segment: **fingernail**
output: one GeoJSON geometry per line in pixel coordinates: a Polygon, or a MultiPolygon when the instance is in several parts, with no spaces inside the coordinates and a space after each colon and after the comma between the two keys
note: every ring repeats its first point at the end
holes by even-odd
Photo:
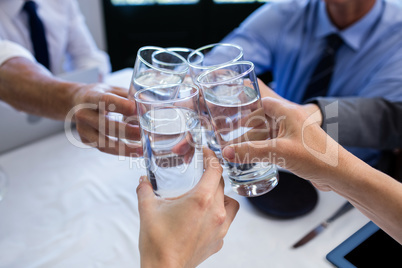
{"type": "Polygon", "coordinates": [[[235,157],[235,151],[233,147],[229,146],[228,146],[224,148],[223,152],[223,156],[228,159],[234,159],[235,157]]]}
{"type": "Polygon", "coordinates": [[[139,181],[141,184],[144,180],[145,182],[146,176],[141,176],[139,180],[139,181]]]}

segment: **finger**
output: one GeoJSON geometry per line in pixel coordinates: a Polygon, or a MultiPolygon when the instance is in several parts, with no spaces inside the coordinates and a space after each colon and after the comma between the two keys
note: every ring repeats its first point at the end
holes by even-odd
{"type": "Polygon", "coordinates": [[[85,100],[86,102],[93,103],[97,105],[99,110],[103,110],[111,112],[121,113],[121,114],[129,116],[135,114],[136,110],[136,106],[134,101],[131,101],[124,97],[108,92],[91,91],[87,92],[85,100]]]}
{"type": "Polygon", "coordinates": [[[89,146],[96,148],[102,152],[115,155],[121,155],[133,157],[139,157],[143,155],[142,145],[140,143],[136,144],[130,144],[128,145],[122,141],[117,139],[113,139],[100,133],[89,125],[81,124],[77,124],[77,130],[83,143],[87,144],[89,146]]]}
{"type": "Polygon", "coordinates": [[[76,120],[77,124],[85,124],[89,125],[96,130],[101,133],[108,136],[128,139],[138,141],[140,140],[140,130],[139,126],[130,124],[112,119],[114,116],[107,116],[100,114],[95,111],[91,110],[85,110],[87,111],[82,111],[76,115],[76,120]]]}
{"type": "Polygon", "coordinates": [[[258,83],[260,91],[261,96],[262,98],[269,97],[275,98],[278,99],[282,99],[283,101],[283,98],[274,91],[262,81],[263,80],[258,79],[258,83]]]}
{"type": "Polygon", "coordinates": [[[172,148],[172,152],[179,155],[184,155],[188,152],[194,148],[194,142],[191,135],[189,134],[187,134],[185,138],[184,138],[172,148]]]}
{"type": "Polygon", "coordinates": [[[137,193],[138,205],[140,216],[144,213],[144,211],[148,210],[149,206],[150,206],[155,202],[156,198],[155,193],[154,195],[153,189],[151,184],[148,180],[146,176],[141,176],[139,185],[138,186],[136,190],[137,193]]]}
{"type": "Polygon", "coordinates": [[[134,115],[136,112],[136,107],[135,102],[127,99],[127,98],[116,95],[111,93],[106,93],[108,94],[103,95],[102,100],[105,104],[106,111],[118,113],[128,116],[134,115]]]}
{"type": "Polygon", "coordinates": [[[269,97],[267,97],[262,99],[262,103],[265,114],[272,118],[279,118],[287,115],[287,106],[291,105],[289,104],[284,101],[269,97]]]}
{"type": "MultiPolygon", "coordinates": [[[[127,139],[131,140],[138,141],[141,139],[140,128],[138,124],[133,124],[116,120],[113,120],[108,116],[105,117],[100,115],[98,119],[98,121],[105,120],[105,124],[101,130],[99,131],[106,135],[119,138],[122,139],[127,139]]],[[[97,123],[93,121],[91,121],[93,127],[96,127],[97,123]]]]}
{"type": "Polygon", "coordinates": [[[140,141],[141,139],[141,131],[139,125],[140,124],[133,123],[135,124],[130,123],[112,120],[109,120],[106,125],[105,132],[106,135],[119,138],[120,139],[126,139],[134,141],[140,141]]]}
{"type": "Polygon", "coordinates": [[[112,93],[125,98],[128,98],[128,89],[119,87],[111,87],[113,88],[109,91],[112,93]]]}
{"type": "MultiPolygon", "coordinates": [[[[81,136],[80,135],[81,142],[89,146],[90,146],[90,142],[85,138],[81,136]]],[[[93,145],[92,147],[94,147],[93,145]]]]}
{"type": "Polygon", "coordinates": [[[225,226],[226,225],[228,229],[229,227],[233,221],[240,207],[239,203],[235,200],[225,195],[224,197],[224,201],[226,212],[225,226]]]}
{"type": "Polygon", "coordinates": [[[82,142],[83,143],[88,146],[95,148],[98,146],[98,135],[96,134],[96,130],[91,127],[91,126],[77,122],[76,126],[77,130],[77,131],[82,142]]]}
{"type": "Polygon", "coordinates": [[[267,125],[263,125],[256,128],[252,129],[240,136],[230,141],[230,143],[238,143],[250,141],[261,141],[269,139],[267,138],[272,138],[273,136],[270,131],[270,130],[267,125]]]}
{"type": "Polygon", "coordinates": [[[187,164],[191,163],[192,160],[194,156],[195,149],[193,146],[190,151],[187,152],[184,156],[184,162],[187,164]]]}
{"type": "Polygon", "coordinates": [[[223,177],[221,175],[221,177],[217,190],[215,194],[215,198],[218,200],[218,204],[224,204],[224,196],[225,198],[224,189],[225,185],[223,177]]]}
{"type": "Polygon", "coordinates": [[[177,144],[172,148],[172,152],[178,155],[184,156],[184,162],[188,164],[189,163],[190,163],[194,156],[195,149],[195,145],[191,134],[188,133],[184,139],[183,139],[177,144]]]}
{"type": "Polygon", "coordinates": [[[200,92],[200,96],[199,100],[200,106],[200,110],[203,114],[207,114],[208,113],[207,106],[207,105],[203,96],[201,93],[201,90],[200,92]]]}
{"type": "Polygon", "coordinates": [[[127,144],[124,142],[120,140],[115,140],[103,135],[100,135],[100,139],[105,139],[105,142],[103,146],[101,145],[96,148],[102,152],[114,155],[126,156],[135,158],[140,157],[143,155],[143,149],[141,144],[139,143],[133,143],[127,144]]]}
{"type": "Polygon", "coordinates": [[[247,127],[251,128],[256,127],[263,125],[267,126],[266,125],[266,121],[267,121],[263,108],[262,107],[255,110],[246,116],[240,119],[240,122],[241,126],[247,127]]]}
{"type": "Polygon", "coordinates": [[[228,161],[234,163],[248,163],[265,162],[269,162],[276,161],[271,159],[270,154],[279,152],[279,146],[281,141],[277,139],[270,139],[272,140],[258,141],[252,141],[235,144],[230,145],[225,147],[222,153],[223,157],[228,161]]]}
{"type": "Polygon", "coordinates": [[[195,188],[204,189],[205,191],[209,191],[213,188],[213,193],[215,193],[217,188],[221,182],[220,182],[223,170],[221,165],[220,164],[218,159],[215,155],[213,151],[209,149],[204,147],[203,150],[203,162],[205,171],[201,179],[195,188]]]}

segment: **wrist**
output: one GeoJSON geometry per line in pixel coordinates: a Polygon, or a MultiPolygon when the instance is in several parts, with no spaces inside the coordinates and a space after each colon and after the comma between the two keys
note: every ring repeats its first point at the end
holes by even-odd
{"type": "Polygon", "coordinates": [[[319,106],[316,104],[312,103],[308,103],[308,104],[301,105],[302,109],[312,118],[310,119],[314,120],[321,128],[323,120],[323,116],[319,106]]]}
{"type": "Polygon", "coordinates": [[[186,265],[187,261],[180,258],[181,255],[172,247],[165,243],[160,243],[160,240],[155,240],[148,235],[147,240],[140,239],[140,243],[139,247],[141,264],[141,268],[157,268],[161,267],[172,268],[182,268],[187,267],[186,265]]]}
{"type": "Polygon", "coordinates": [[[168,268],[183,268],[186,267],[178,262],[173,261],[172,258],[165,258],[159,255],[147,254],[141,254],[141,268],[157,268],[161,267],[168,268]],[[147,256],[142,256],[144,255],[149,255],[147,256]]]}
{"type": "Polygon", "coordinates": [[[68,108],[66,112],[66,118],[72,115],[71,121],[75,121],[75,117],[76,109],[79,109],[78,105],[83,104],[85,104],[85,101],[83,101],[85,98],[85,93],[88,91],[85,84],[77,83],[63,82],[62,87],[64,87],[64,90],[68,96],[69,103],[68,104],[68,108]],[[71,114],[72,110],[74,112],[71,114]]]}

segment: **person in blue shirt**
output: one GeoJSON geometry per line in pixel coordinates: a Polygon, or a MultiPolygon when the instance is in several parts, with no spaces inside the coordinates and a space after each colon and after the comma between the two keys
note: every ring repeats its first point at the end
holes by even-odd
{"type": "MultiPolygon", "coordinates": [[[[275,91],[284,98],[297,103],[302,103],[306,101],[305,94],[316,67],[320,60],[327,43],[326,39],[329,35],[336,34],[341,40],[335,56],[335,67],[331,70],[332,76],[325,96],[338,97],[354,96],[359,97],[380,97],[392,101],[402,101],[402,2],[387,0],[293,0],[277,3],[268,3],[257,10],[236,29],[224,38],[222,42],[240,45],[244,50],[244,58],[255,63],[257,75],[268,71],[272,72],[275,85],[275,91]]],[[[353,153],[373,165],[378,159],[378,153],[365,149],[347,148],[353,153]]]]}

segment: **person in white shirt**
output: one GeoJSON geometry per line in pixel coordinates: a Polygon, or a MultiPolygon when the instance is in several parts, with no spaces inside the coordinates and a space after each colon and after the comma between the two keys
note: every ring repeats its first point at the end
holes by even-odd
{"type": "MultiPolygon", "coordinates": [[[[40,88],[35,81],[25,81],[28,69],[32,74],[39,73],[37,81],[43,83],[44,80],[56,80],[54,76],[73,71],[97,69],[99,74],[97,78],[88,78],[94,82],[99,81],[111,70],[109,58],[106,53],[98,49],[85,23],[84,18],[79,9],[77,0],[36,0],[32,1],[16,0],[0,0],[0,67],[13,66],[3,69],[2,83],[0,87],[0,108],[12,110],[11,106],[17,110],[29,113],[26,120],[34,119],[36,123],[40,120],[39,116],[61,120],[65,119],[67,109],[73,108],[70,98],[64,94],[64,104],[60,98],[65,92],[60,85],[77,88],[78,84],[70,83],[52,83],[52,86],[40,88]],[[36,52],[32,38],[32,15],[27,8],[28,7],[35,12],[42,24],[46,41],[49,66],[46,66],[51,74],[35,65],[36,52]],[[54,108],[63,109],[63,113],[54,112],[54,108]],[[17,57],[23,57],[24,59],[13,60],[17,57]]],[[[77,122],[77,127],[84,142],[94,141],[101,134],[96,131],[98,123],[93,127],[89,127],[87,116],[82,123],[77,122]]],[[[92,95],[99,90],[98,85],[87,86],[88,95],[92,95]]],[[[96,147],[104,151],[117,154],[117,149],[113,149],[109,146],[104,148],[96,147]]],[[[102,85],[104,94],[98,96],[104,98],[107,91],[116,89],[102,85]]],[[[87,113],[92,115],[93,122],[100,117],[100,113],[87,113]]],[[[78,116],[85,114],[91,110],[83,109],[78,112],[78,116]]],[[[127,94],[127,89],[117,89],[120,95],[127,94]]],[[[68,94],[74,94],[71,87],[68,94]]],[[[80,85],[81,93],[85,85],[80,85]]],[[[17,120],[16,124],[22,123],[17,120]]]]}
{"type": "MultiPolygon", "coordinates": [[[[99,71],[101,78],[111,70],[108,54],[98,49],[85,23],[84,17],[80,11],[76,0],[35,0],[36,8],[37,13],[43,23],[45,30],[48,47],[50,64],[50,71],[55,75],[75,70],[90,69],[96,67],[99,71]]],[[[7,40],[13,42],[22,46],[34,55],[33,48],[30,35],[28,14],[24,9],[25,0],[0,0],[0,40],[7,40]]],[[[6,51],[0,51],[3,55],[6,51]]]]}
{"type": "Polygon", "coordinates": [[[18,110],[32,114],[58,120],[66,120],[67,115],[72,114],[71,120],[75,122],[77,130],[83,142],[104,152],[114,154],[123,154],[129,156],[133,154],[142,154],[141,145],[128,147],[125,143],[118,139],[110,137],[125,137],[135,140],[139,139],[139,128],[113,119],[108,117],[108,111],[120,113],[128,117],[135,115],[136,111],[135,103],[127,99],[127,89],[119,88],[97,83],[93,84],[86,84],[64,81],[54,76],[45,68],[36,62],[31,53],[21,46],[9,41],[0,41],[0,101],[3,101],[18,110]]]}

